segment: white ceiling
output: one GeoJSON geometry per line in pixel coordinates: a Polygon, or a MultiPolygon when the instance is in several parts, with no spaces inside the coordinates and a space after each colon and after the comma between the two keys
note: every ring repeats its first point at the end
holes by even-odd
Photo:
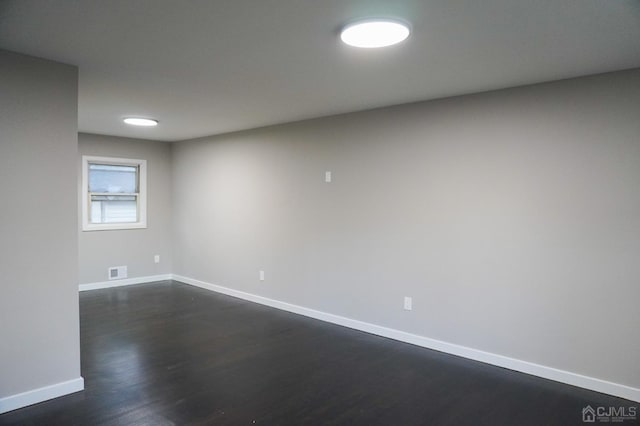
{"type": "Polygon", "coordinates": [[[80,66],[79,130],[85,132],[163,140],[179,140],[320,116],[635,67],[640,67],[640,0],[195,0],[4,0],[0,2],[0,47],[80,66]],[[377,50],[359,50],[339,43],[339,27],[352,20],[365,17],[395,17],[411,22],[414,34],[401,45],[377,50]],[[120,118],[130,115],[158,118],[160,125],[154,128],[135,128],[125,125],[120,118]]]}

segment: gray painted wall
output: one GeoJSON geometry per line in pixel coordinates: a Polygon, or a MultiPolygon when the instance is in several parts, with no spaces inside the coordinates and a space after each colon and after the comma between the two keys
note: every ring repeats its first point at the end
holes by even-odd
{"type": "MultiPolygon", "coordinates": [[[[128,265],[128,278],[171,273],[172,264],[171,259],[171,169],[170,165],[171,147],[169,143],[163,142],[95,135],[80,133],[78,137],[79,154],[77,158],[78,176],[78,189],[81,185],[81,155],[89,155],[143,159],[147,160],[147,229],[139,229],[99,231],[82,231],[82,224],[78,222],[79,235],[79,283],[83,284],[108,281],[108,267],[128,265]],[[156,254],[160,255],[160,264],[154,264],[154,258],[156,254]]],[[[79,199],[78,204],[78,214],[81,215],[81,203],[79,199]]]]}
{"type": "Polygon", "coordinates": [[[0,229],[0,264],[2,293],[0,300],[0,398],[41,387],[79,378],[80,374],[77,274],[78,249],[77,232],[77,195],[75,190],[77,149],[77,67],[62,64],[0,50],[0,191],[2,195],[0,229]]]}
{"type": "Polygon", "coordinates": [[[639,341],[640,211],[640,70],[627,71],[326,118],[177,143],[173,147],[174,227],[174,273],[295,304],[494,353],[636,387],[640,387],[639,341]],[[413,296],[414,311],[403,311],[403,296],[413,296]],[[333,171],[333,184],[323,182],[326,170],[333,171]],[[259,269],[266,271],[266,281],[258,281],[259,269]]]}

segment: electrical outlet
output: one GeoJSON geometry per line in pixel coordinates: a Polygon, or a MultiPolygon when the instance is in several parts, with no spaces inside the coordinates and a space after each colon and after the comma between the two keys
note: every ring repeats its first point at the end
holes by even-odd
{"type": "Polygon", "coordinates": [[[259,273],[259,279],[260,281],[264,281],[265,279],[265,274],[263,270],[260,270],[259,273]]]}
{"type": "Polygon", "coordinates": [[[410,311],[412,310],[412,297],[404,297],[404,309],[410,311]]]}
{"type": "Polygon", "coordinates": [[[154,258],[154,263],[158,264],[159,262],[160,264],[160,255],[155,255],[154,258]]]}
{"type": "Polygon", "coordinates": [[[332,180],[332,172],[330,171],[326,171],[325,174],[325,181],[326,183],[330,183],[332,180]]]}

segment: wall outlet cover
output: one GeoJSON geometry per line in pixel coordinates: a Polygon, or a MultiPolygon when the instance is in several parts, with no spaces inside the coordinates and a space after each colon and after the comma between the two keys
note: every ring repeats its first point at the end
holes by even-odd
{"type": "Polygon", "coordinates": [[[404,309],[409,311],[412,310],[412,298],[410,297],[404,297],[404,309]]]}

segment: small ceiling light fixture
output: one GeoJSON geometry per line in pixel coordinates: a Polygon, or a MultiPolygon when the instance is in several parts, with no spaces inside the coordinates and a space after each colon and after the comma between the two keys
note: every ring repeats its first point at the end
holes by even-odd
{"type": "Polygon", "coordinates": [[[154,126],[158,125],[158,121],[153,119],[142,118],[132,117],[128,117],[123,120],[126,124],[128,124],[138,126],[143,126],[147,127],[154,126]]]}
{"type": "Polygon", "coordinates": [[[363,48],[376,48],[390,46],[402,42],[409,36],[410,32],[409,25],[401,21],[385,19],[368,19],[351,23],[342,29],[341,36],[341,40],[345,43],[351,46],[363,48]]]}

